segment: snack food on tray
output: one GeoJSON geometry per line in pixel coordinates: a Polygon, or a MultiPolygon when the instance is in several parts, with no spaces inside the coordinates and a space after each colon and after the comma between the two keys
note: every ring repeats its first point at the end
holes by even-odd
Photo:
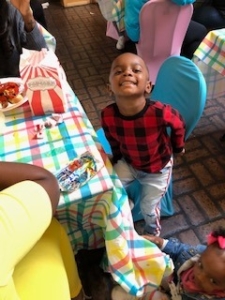
{"type": "Polygon", "coordinates": [[[9,78],[8,82],[6,79],[2,80],[0,78],[0,108],[7,108],[9,104],[14,104],[19,102],[23,100],[23,94],[22,96],[23,88],[23,87],[19,80],[17,82],[11,81],[13,80],[9,78]]]}
{"type": "Polygon", "coordinates": [[[84,184],[95,175],[98,170],[97,169],[97,162],[91,153],[87,152],[83,153],[79,158],[75,159],[72,161],[65,167],[56,173],[56,177],[58,181],[60,189],[63,192],[71,192],[77,189],[82,185],[84,184]]]}

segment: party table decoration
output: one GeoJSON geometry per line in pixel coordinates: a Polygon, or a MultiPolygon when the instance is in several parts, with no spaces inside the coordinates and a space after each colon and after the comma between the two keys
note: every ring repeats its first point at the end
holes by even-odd
{"type": "Polygon", "coordinates": [[[77,189],[82,185],[83,185],[94,176],[97,172],[102,166],[94,157],[90,152],[84,152],[80,157],[75,159],[69,163],[66,167],[62,168],[59,172],[56,173],[56,177],[58,181],[60,189],[63,192],[71,192],[77,189]]]}
{"type": "Polygon", "coordinates": [[[56,56],[53,51],[47,51],[46,49],[42,49],[42,51],[31,51],[27,54],[26,50],[24,50],[21,60],[20,69],[21,76],[25,82],[26,94],[28,98],[32,111],[33,115],[45,115],[53,113],[63,113],[67,111],[67,104],[63,86],[64,82],[63,78],[64,74],[62,69],[56,56]]]}

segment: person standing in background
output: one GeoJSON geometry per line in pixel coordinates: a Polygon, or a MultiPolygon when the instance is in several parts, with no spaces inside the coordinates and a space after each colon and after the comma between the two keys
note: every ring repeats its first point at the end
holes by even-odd
{"type": "Polygon", "coordinates": [[[22,47],[26,48],[30,50],[35,50],[39,51],[43,48],[47,48],[46,43],[38,27],[33,15],[33,12],[30,6],[30,0],[11,0],[10,3],[5,0],[0,0],[0,78],[9,77],[20,77],[19,67],[20,61],[20,56],[22,53],[22,47]]]}
{"type": "Polygon", "coordinates": [[[34,18],[37,22],[43,26],[46,30],[48,29],[43,7],[40,1],[41,0],[30,0],[30,5],[33,12],[34,18]]]}
{"type": "Polygon", "coordinates": [[[208,0],[210,1],[206,1],[199,3],[196,0],[196,6],[194,7],[193,20],[200,23],[206,27],[208,31],[225,28],[225,1],[223,0],[208,0]]]}
{"type": "Polygon", "coordinates": [[[97,0],[101,12],[103,16],[107,21],[112,22],[117,32],[119,37],[116,46],[117,50],[123,50],[125,46],[126,36],[124,22],[124,0],[97,0]]]}

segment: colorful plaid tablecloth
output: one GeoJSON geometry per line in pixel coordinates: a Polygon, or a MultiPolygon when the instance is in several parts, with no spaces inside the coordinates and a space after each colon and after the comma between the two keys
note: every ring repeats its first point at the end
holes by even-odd
{"type": "Polygon", "coordinates": [[[0,159],[6,161],[13,161],[29,163],[41,166],[49,170],[54,173],[67,165],[71,161],[75,159],[87,151],[91,153],[97,162],[99,170],[96,175],[83,186],[77,190],[70,193],[65,193],[61,194],[59,205],[63,207],[72,201],[78,201],[88,199],[109,190],[113,189],[113,184],[101,156],[89,131],[87,130],[85,121],[86,115],[78,109],[78,101],[76,97],[70,94],[66,94],[69,105],[68,112],[63,114],[63,122],[51,128],[44,129],[43,138],[39,139],[35,138],[37,126],[45,121],[48,116],[32,116],[28,102],[22,106],[5,113],[6,126],[3,135],[0,135],[0,146],[1,148],[0,159]]]}
{"type": "Polygon", "coordinates": [[[137,234],[133,226],[133,222],[127,196],[108,158],[98,141],[97,136],[80,103],[67,83],[67,97],[69,104],[69,111],[63,115],[64,119],[63,123],[47,130],[42,140],[33,139],[35,126],[46,117],[32,117],[28,103],[14,110],[5,113],[6,119],[6,127],[4,134],[0,136],[0,144],[1,150],[0,159],[6,161],[14,161],[32,163],[46,168],[53,172],[65,165],[69,161],[80,155],[87,150],[93,153],[94,157],[104,164],[96,176],[78,190],[70,194],[61,194],[56,216],[66,229],[75,253],[80,249],[95,249],[105,246],[107,255],[104,267],[125,290],[136,296],[142,296],[145,292],[154,290],[160,285],[162,277],[172,273],[173,265],[169,257],[161,252],[155,245],[137,234]]]}
{"type": "Polygon", "coordinates": [[[202,72],[205,78],[207,86],[208,91],[207,98],[210,99],[216,98],[225,94],[225,87],[224,89],[225,83],[225,29],[210,31],[206,36],[195,52],[193,58],[194,63],[197,65],[202,72]]]}

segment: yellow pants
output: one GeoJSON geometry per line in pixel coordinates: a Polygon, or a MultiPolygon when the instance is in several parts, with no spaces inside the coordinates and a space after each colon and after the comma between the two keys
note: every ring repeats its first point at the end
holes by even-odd
{"type": "MultiPolygon", "coordinates": [[[[48,199],[42,201],[45,195],[41,195],[42,191],[37,187],[37,198],[42,198],[38,204],[40,209],[35,206],[36,200],[34,195],[27,197],[22,197],[21,184],[16,188],[0,192],[0,261],[3,269],[0,269],[0,300],[68,300],[78,295],[81,290],[81,285],[72,249],[67,235],[61,224],[54,217],[51,221],[51,212],[45,204],[48,199]],[[43,220],[46,224],[46,232],[43,228],[37,231],[45,234],[39,236],[36,242],[34,237],[29,237],[29,235],[36,235],[35,230],[43,220]],[[46,214],[45,221],[43,219],[43,214],[46,214]],[[34,215],[36,215],[36,220],[34,223],[34,215]]],[[[29,190],[33,184],[29,182],[29,190]]]]}
{"type": "Polygon", "coordinates": [[[55,219],[53,219],[49,227],[46,231],[43,236],[26,256],[15,268],[13,276],[14,281],[17,292],[21,300],[64,300],[72,298],[78,295],[81,289],[81,285],[71,246],[68,238],[61,224],[55,219]]]}

